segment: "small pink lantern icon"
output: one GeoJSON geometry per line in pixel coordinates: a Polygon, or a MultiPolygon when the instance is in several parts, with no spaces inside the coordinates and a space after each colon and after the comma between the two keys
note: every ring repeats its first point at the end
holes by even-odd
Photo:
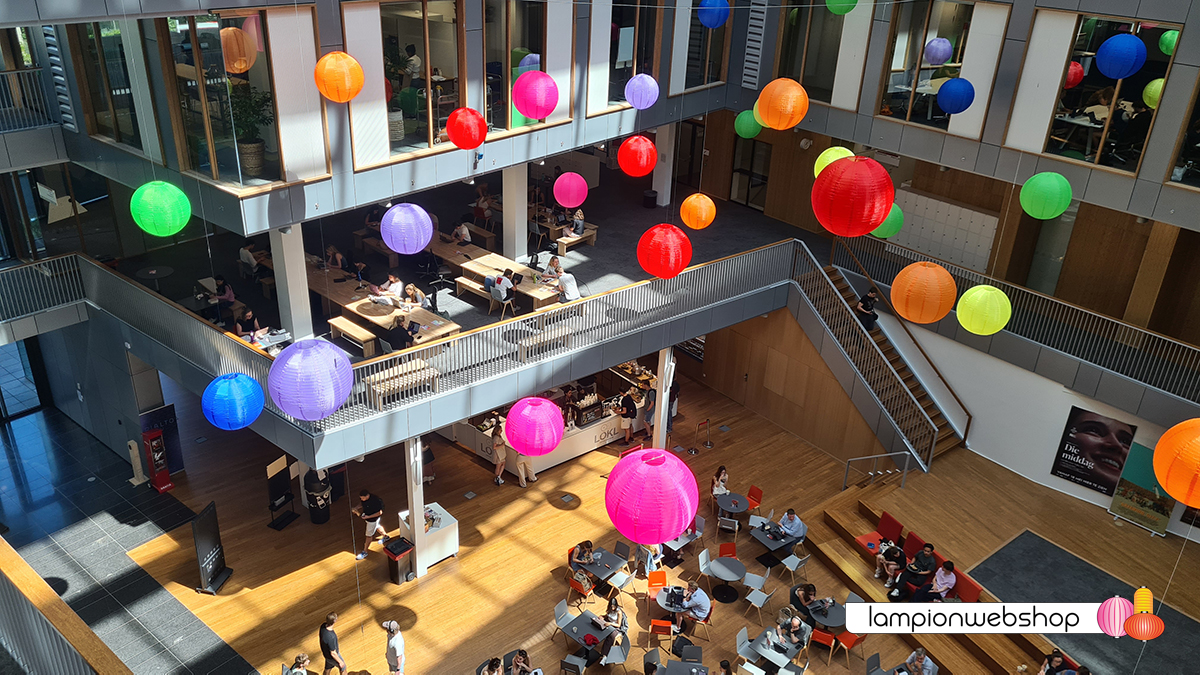
{"type": "Polygon", "coordinates": [[[1128,600],[1118,595],[1101,602],[1097,615],[1098,626],[1107,635],[1118,638],[1126,634],[1124,626],[1126,620],[1134,614],[1134,605],[1128,600]]]}

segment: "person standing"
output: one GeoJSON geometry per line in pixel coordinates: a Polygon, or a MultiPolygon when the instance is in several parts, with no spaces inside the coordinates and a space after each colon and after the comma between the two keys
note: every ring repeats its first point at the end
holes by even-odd
{"type": "Polygon", "coordinates": [[[339,651],[338,638],[333,628],[338,618],[336,612],[330,612],[319,630],[319,640],[321,649],[325,659],[323,675],[330,675],[335,666],[339,671],[341,675],[347,675],[347,666],[339,651]]]}
{"type": "Polygon", "coordinates": [[[366,558],[370,542],[378,537],[381,543],[385,543],[390,539],[380,522],[383,512],[383,501],[380,497],[373,495],[368,489],[364,489],[359,492],[360,504],[352,510],[365,522],[365,539],[363,549],[356,556],[356,561],[366,558]]]}
{"type": "Polygon", "coordinates": [[[531,463],[529,457],[521,453],[514,447],[513,452],[515,459],[516,467],[519,478],[519,485],[523,488],[527,487],[527,480],[534,483],[538,480],[531,463]]]}
{"type": "Polygon", "coordinates": [[[643,417],[646,428],[646,439],[648,444],[653,446],[654,432],[653,428],[654,424],[654,417],[656,408],[657,390],[650,386],[649,380],[642,380],[639,385],[643,390],[643,395],[645,403],[644,413],[643,417]]]}
{"type": "Polygon", "coordinates": [[[382,623],[382,627],[388,634],[385,656],[388,666],[390,675],[404,675],[405,657],[405,644],[398,622],[391,620],[382,623]]]}
{"type": "Polygon", "coordinates": [[[504,433],[504,423],[497,413],[495,417],[495,424],[492,430],[492,445],[494,460],[496,464],[494,482],[497,485],[501,485],[505,482],[501,476],[505,468],[507,451],[506,450],[507,443],[504,433]]]}
{"type": "Polygon", "coordinates": [[[620,406],[621,422],[621,427],[624,431],[624,444],[629,445],[631,441],[632,430],[633,424],[637,416],[637,409],[636,404],[630,392],[626,392],[621,400],[620,406]]]}
{"type": "Polygon", "coordinates": [[[872,330],[878,320],[878,316],[873,307],[878,298],[874,287],[871,287],[860,299],[856,307],[856,314],[863,326],[868,332],[872,330]]]}

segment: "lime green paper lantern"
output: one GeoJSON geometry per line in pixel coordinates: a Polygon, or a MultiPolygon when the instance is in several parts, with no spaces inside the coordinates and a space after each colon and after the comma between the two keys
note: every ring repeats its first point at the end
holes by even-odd
{"type": "Polygon", "coordinates": [[[988,285],[978,285],[965,292],[959,300],[957,308],[957,319],[962,327],[972,333],[985,336],[995,334],[1004,328],[1010,320],[1012,312],[1011,304],[1005,293],[998,288],[988,285]]]}
{"type": "Polygon", "coordinates": [[[793,8],[789,13],[789,24],[796,27],[800,10],[797,8],[793,8]]]}
{"type": "Polygon", "coordinates": [[[819,176],[822,171],[830,164],[840,159],[854,156],[854,152],[847,148],[839,146],[832,146],[821,152],[814,163],[814,177],[819,176]]]}
{"type": "Polygon", "coordinates": [[[755,122],[761,127],[767,127],[766,123],[761,118],[758,108],[758,102],[756,101],[752,109],[752,114],[755,122]]]}
{"type": "Polygon", "coordinates": [[[1056,172],[1043,172],[1034,175],[1021,187],[1019,199],[1023,209],[1029,216],[1042,220],[1050,220],[1061,216],[1070,205],[1072,198],[1072,189],[1066,178],[1056,172]]]}
{"type": "Polygon", "coordinates": [[[857,0],[826,0],[826,5],[830,12],[837,15],[845,15],[855,8],[857,0]]]}
{"type": "Polygon", "coordinates": [[[1161,35],[1159,41],[1159,47],[1163,54],[1170,56],[1174,53],[1177,43],[1180,34],[1178,30],[1168,30],[1161,35]]]}
{"type": "Polygon", "coordinates": [[[1143,100],[1148,107],[1152,109],[1156,109],[1159,103],[1165,82],[1164,78],[1157,78],[1148,83],[1143,90],[1142,94],[1143,100]]]}
{"type": "Polygon", "coordinates": [[[130,203],[130,212],[135,222],[142,230],[151,235],[161,237],[171,236],[182,230],[190,220],[192,213],[189,199],[181,189],[164,181],[152,181],[141,186],[133,194],[130,203]]]}
{"type": "Polygon", "coordinates": [[[743,138],[751,139],[757,136],[762,130],[762,126],[756,121],[754,112],[750,110],[740,112],[735,119],[734,126],[737,135],[743,138]]]}
{"type": "Polygon", "coordinates": [[[904,215],[898,204],[893,204],[888,215],[880,225],[874,230],[869,233],[873,236],[882,239],[887,239],[899,233],[903,225],[904,219],[904,215]]]}

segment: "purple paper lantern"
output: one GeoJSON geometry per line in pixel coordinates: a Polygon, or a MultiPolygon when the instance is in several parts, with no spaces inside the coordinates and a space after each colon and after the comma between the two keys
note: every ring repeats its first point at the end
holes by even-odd
{"type": "Polygon", "coordinates": [[[548,454],[554,451],[561,441],[564,433],[564,420],[561,408],[545,398],[529,397],[520,400],[513,405],[506,418],[504,432],[508,443],[520,454],[528,456],[539,456],[548,454]]]}
{"type": "Polygon", "coordinates": [[[513,84],[512,99],[514,105],[523,116],[532,120],[544,119],[552,113],[558,102],[558,88],[552,77],[543,71],[530,71],[520,75],[513,84]]]}
{"type": "Polygon", "coordinates": [[[552,187],[556,201],[565,208],[575,208],[581,205],[586,199],[588,192],[588,186],[586,180],[579,174],[572,172],[566,172],[559,176],[552,187]]]}
{"type": "Polygon", "coordinates": [[[415,204],[406,203],[393,206],[385,212],[381,220],[381,236],[388,248],[400,254],[411,255],[421,252],[429,243],[432,237],[433,229],[432,220],[425,210],[415,204]]]}
{"type": "Polygon", "coordinates": [[[629,453],[619,461],[609,474],[605,492],[606,508],[612,522],[621,534],[639,544],[659,544],[675,539],[686,530],[695,519],[699,502],[698,489],[695,477],[689,467],[680,459],[665,450],[652,448],[629,453]]]}
{"type": "Polygon", "coordinates": [[[632,107],[638,110],[644,110],[650,108],[657,101],[659,94],[659,86],[652,76],[643,73],[636,75],[627,82],[624,92],[626,101],[630,103],[632,107]]]}
{"type": "Polygon", "coordinates": [[[1128,33],[1114,35],[1107,39],[1098,49],[1095,56],[1095,63],[1100,72],[1105,76],[1114,79],[1124,79],[1138,72],[1145,62],[1147,57],[1147,50],[1145,45],[1139,37],[1128,33]]]}
{"type": "Polygon", "coordinates": [[[284,349],[274,360],[268,374],[268,390],[271,398],[281,410],[295,418],[310,421],[320,420],[336,412],[349,396],[353,383],[353,371],[350,361],[344,353],[331,343],[316,339],[307,339],[296,342],[284,349]]]}
{"type": "Polygon", "coordinates": [[[518,64],[518,68],[540,67],[540,55],[536,53],[529,53],[520,60],[518,64]]]}
{"type": "Polygon", "coordinates": [[[941,65],[947,62],[953,54],[953,46],[949,40],[942,37],[931,39],[926,45],[924,55],[926,61],[933,65],[941,65]]]}
{"type": "Polygon", "coordinates": [[[1097,615],[1098,625],[1104,633],[1112,637],[1117,638],[1126,634],[1124,626],[1127,619],[1134,614],[1134,605],[1128,600],[1118,595],[1101,602],[1097,615]]]}

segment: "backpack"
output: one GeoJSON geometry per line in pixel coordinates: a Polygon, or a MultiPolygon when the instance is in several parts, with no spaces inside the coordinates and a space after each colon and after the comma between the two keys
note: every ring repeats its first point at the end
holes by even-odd
{"type": "Polygon", "coordinates": [[[584,570],[579,570],[575,572],[573,579],[585,589],[590,590],[594,587],[590,577],[588,575],[584,570]]]}
{"type": "Polygon", "coordinates": [[[674,641],[670,652],[675,656],[681,658],[683,657],[683,648],[694,645],[688,638],[682,635],[678,635],[674,641]]]}

